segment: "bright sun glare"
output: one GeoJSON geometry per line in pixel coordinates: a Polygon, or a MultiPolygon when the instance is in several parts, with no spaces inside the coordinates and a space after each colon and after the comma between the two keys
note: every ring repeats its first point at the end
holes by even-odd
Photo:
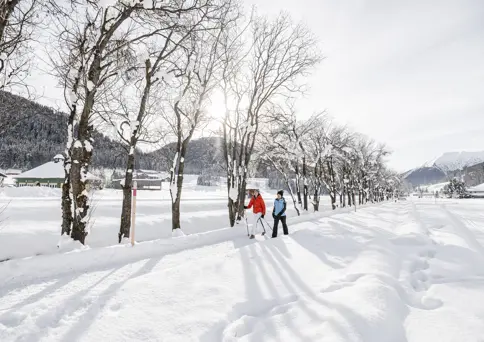
{"type": "Polygon", "coordinates": [[[213,95],[211,97],[211,103],[208,108],[210,116],[214,118],[215,120],[219,121],[223,118],[225,111],[224,98],[222,92],[218,91],[214,91],[213,95]]]}

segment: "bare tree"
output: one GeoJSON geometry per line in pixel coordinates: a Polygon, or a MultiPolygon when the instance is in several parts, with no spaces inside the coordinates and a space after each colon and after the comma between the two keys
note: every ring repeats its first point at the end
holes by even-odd
{"type": "Polygon", "coordinates": [[[309,126],[313,128],[308,132],[308,154],[310,161],[312,171],[310,176],[313,193],[313,197],[312,202],[314,211],[319,211],[320,205],[320,197],[323,191],[325,185],[326,173],[325,162],[330,157],[333,152],[332,146],[328,138],[328,135],[331,128],[331,119],[326,115],[320,115],[313,120],[309,126]]]}
{"type": "Polygon", "coordinates": [[[181,73],[178,78],[179,82],[179,94],[175,96],[171,103],[171,110],[167,112],[165,118],[176,141],[176,151],[173,157],[170,172],[170,192],[172,200],[172,227],[174,231],[181,228],[180,217],[180,207],[183,184],[184,167],[188,146],[195,132],[205,124],[210,117],[206,107],[210,100],[210,96],[216,88],[219,81],[223,64],[221,56],[223,39],[236,24],[240,15],[238,3],[234,1],[228,1],[214,12],[206,16],[210,19],[204,25],[191,33],[190,43],[185,50],[186,62],[181,69],[181,73]]]}
{"type": "Polygon", "coordinates": [[[119,235],[119,241],[130,236],[131,216],[131,193],[136,149],[139,143],[155,143],[161,140],[165,132],[161,130],[154,132],[153,127],[160,125],[159,117],[164,108],[158,102],[162,102],[163,96],[158,95],[171,91],[173,78],[181,75],[177,66],[183,51],[188,48],[184,45],[210,15],[212,10],[208,5],[196,17],[190,13],[189,18],[177,17],[174,22],[162,22],[163,18],[157,18],[158,22],[167,29],[152,36],[149,42],[142,42],[146,49],[144,56],[140,58],[140,63],[130,67],[121,84],[121,89],[117,88],[103,104],[104,109],[101,116],[104,120],[117,128],[117,135],[126,147],[127,159],[125,178],[122,183],[123,193],[123,201],[119,235]],[[138,75],[138,71],[143,72],[138,75]]]}
{"type": "Polygon", "coordinates": [[[263,151],[265,157],[278,173],[283,177],[286,187],[289,191],[295,209],[299,217],[300,214],[300,192],[299,159],[296,151],[297,147],[294,137],[292,128],[296,121],[295,114],[292,106],[287,114],[283,109],[278,110],[273,117],[269,131],[264,134],[263,142],[258,144],[258,148],[263,151]],[[295,177],[294,182],[292,177],[295,177]]]}
{"type": "MultiPolygon", "coordinates": [[[[201,0],[170,2],[152,0],[140,2],[112,1],[112,5],[102,5],[95,1],[71,4],[71,13],[67,16],[59,16],[58,24],[60,28],[59,55],[54,62],[59,77],[65,88],[67,103],[71,112],[68,128],[68,143],[66,149],[66,178],[63,193],[68,195],[72,187],[72,199],[74,206],[71,237],[83,243],[87,234],[86,225],[89,208],[89,201],[86,185],[88,169],[91,163],[93,147],[92,133],[93,127],[92,122],[96,104],[105,89],[111,86],[119,75],[131,62],[132,52],[131,48],[134,44],[165,30],[163,26],[149,31],[137,29],[136,20],[141,16],[153,13],[162,16],[171,16],[175,18],[185,12],[196,11],[206,2],[201,0]]],[[[63,210],[66,210],[68,200],[63,196],[63,210]]],[[[63,223],[63,231],[68,231],[68,221],[63,223]]],[[[62,216],[69,216],[68,212],[64,211],[62,216]]]]}
{"type": "MultiPolygon", "coordinates": [[[[312,34],[302,24],[294,25],[288,15],[282,14],[272,21],[264,17],[258,16],[252,17],[250,25],[251,33],[246,54],[239,47],[238,39],[232,40],[233,44],[225,44],[226,48],[234,48],[242,52],[235,55],[239,59],[234,62],[227,61],[227,67],[224,73],[224,81],[222,86],[226,104],[226,111],[224,125],[224,135],[229,193],[228,200],[230,225],[235,225],[235,219],[242,215],[249,167],[263,117],[274,103],[285,96],[303,91],[299,78],[306,75],[321,59],[319,52],[315,48],[317,44],[312,34]]],[[[229,50],[226,56],[234,56],[229,50]]]]}
{"type": "MultiPolygon", "coordinates": [[[[296,210],[299,215],[300,209],[308,211],[310,185],[317,186],[316,183],[320,180],[314,178],[317,158],[314,139],[315,139],[315,130],[322,129],[325,119],[325,112],[316,113],[306,120],[297,120],[296,113],[293,103],[289,103],[286,110],[279,106],[271,117],[272,122],[272,126],[260,145],[259,148],[265,150],[265,155],[277,171],[287,180],[285,185],[289,188],[296,210]],[[287,170],[294,176],[294,182],[290,182],[288,178],[287,170]],[[294,184],[294,192],[292,188],[292,183],[294,184]],[[296,200],[293,196],[297,196],[297,206],[296,200]]],[[[318,200],[321,191],[316,191],[318,200]]]]}
{"type": "Polygon", "coordinates": [[[0,0],[0,90],[8,90],[20,86],[27,87],[25,83],[23,82],[31,66],[31,60],[29,43],[32,41],[34,30],[39,21],[38,5],[40,4],[40,0],[0,0]]]}

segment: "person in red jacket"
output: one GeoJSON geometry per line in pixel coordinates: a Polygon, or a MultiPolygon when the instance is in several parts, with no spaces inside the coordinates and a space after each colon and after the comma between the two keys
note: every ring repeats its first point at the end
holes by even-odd
{"type": "Polygon", "coordinates": [[[255,232],[257,225],[258,221],[265,216],[266,212],[266,208],[265,203],[263,199],[258,190],[255,190],[253,195],[248,205],[243,207],[246,209],[254,208],[253,209],[252,224],[251,228],[250,239],[254,239],[255,237],[255,232]]]}

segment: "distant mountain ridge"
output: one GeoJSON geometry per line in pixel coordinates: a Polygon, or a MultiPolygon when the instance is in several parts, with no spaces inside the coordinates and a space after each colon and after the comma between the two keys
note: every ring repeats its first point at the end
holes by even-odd
{"type": "Polygon", "coordinates": [[[459,152],[446,152],[437,158],[425,163],[421,166],[410,170],[401,175],[414,186],[437,183],[445,180],[449,175],[460,174],[462,170],[479,164],[484,162],[484,151],[469,152],[465,151],[459,152]]]}
{"type": "Polygon", "coordinates": [[[433,166],[429,167],[423,166],[425,167],[419,167],[408,171],[402,175],[403,178],[415,187],[420,185],[424,185],[438,183],[442,181],[446,178],[446,174],[439,168],[433,166]]]}
{"type": "Polygon", "coordinates": [[[435,166],[440,168],[446,171],[452,171],[461,170],[467,167],[475,165],[484,162],[484,151],[478,151],[472,152],[463,151],[459,152],[447,152],[443,154],[439,157],[425,164],[425,165],[430,167],[435,166]]]}

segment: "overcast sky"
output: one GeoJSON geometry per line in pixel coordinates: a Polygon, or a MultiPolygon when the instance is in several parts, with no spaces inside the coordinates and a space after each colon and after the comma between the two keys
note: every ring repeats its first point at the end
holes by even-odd
{"type": "MultiPolygon", "coordinates": [[[[311,93],[309,97],[300,101],[300,114],[309,116],[312,112],[326,109],[338,121],[387,144],[393,153],[389,164],[400,172],[422,164],[447,151],[467,151],[484,150],[484,0],[245,0],[249,4],[257,4],[259,11],[274,14],[283,9],[292,14],[295,19],[304,21],[320,39],[322,51],[326,58],[309,81],[311,85],[311,93]]],[[[44,75],[36,75],[31,80],[40,94],[44,94],[43,104],[60,98],[61,93],[55,88],[55,81],[47,79],[44,75]]]]}
{"type": "Polygon", "coordinates": [[[262,10],[274,13],[283,9],[291,13],[297,18],[307,23],[320,39],[322,51],[326,58],[320,66],[311,81],[312,95],[301,104],[301,111],[313,111],[325,109],[340,122],[349,124],[352,128],[387,144],[394,151],[390,161],[391,166],[401,171],[417,166],[447,151],[474,150],[484,150],[484,0],[319,0],[249,0],[262,10]]]}

